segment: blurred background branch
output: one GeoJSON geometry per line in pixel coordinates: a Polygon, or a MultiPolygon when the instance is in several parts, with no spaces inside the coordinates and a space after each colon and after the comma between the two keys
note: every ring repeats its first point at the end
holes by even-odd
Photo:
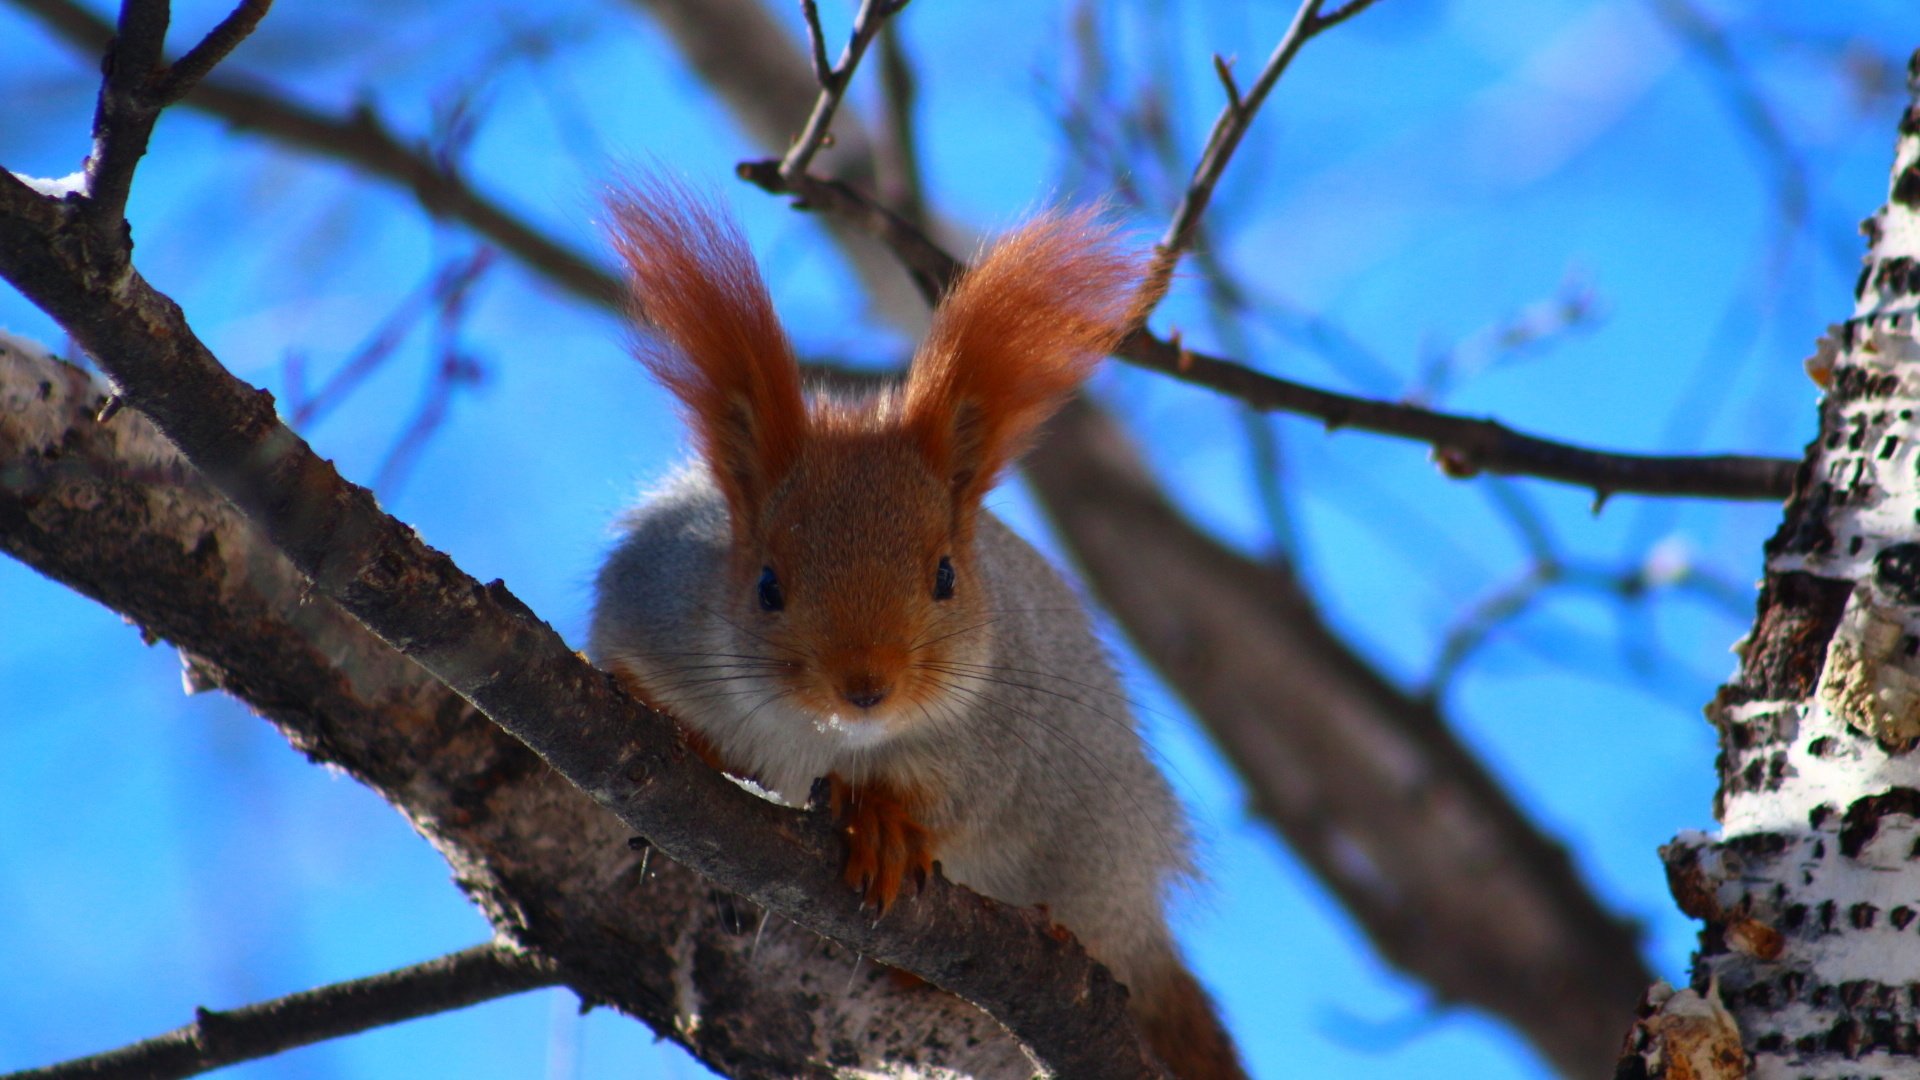
{"type": "Polygon", "coordinates": [[[197,1009],[192,1025],[113,1051],[48,1067],[7,1074],[10,1080],[172,1080],[283,1052],[326,1039],[337,1038],[556,984],[558,976],[550,967],[507,948],[489,944],[390,972],[230,1010],[197,1009]]]}

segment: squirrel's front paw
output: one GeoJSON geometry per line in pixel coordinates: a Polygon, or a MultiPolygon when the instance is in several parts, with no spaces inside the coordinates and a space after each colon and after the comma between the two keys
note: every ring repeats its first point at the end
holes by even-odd
{"type": "Polygon", "coordinates": [[[916,799],[882,783],[850,784],[834,774],[831,779],[831,808],[839,822],[848,848],[843,877],[847,885],[862,893],[865,902],[883,915],[897,897],[905,880],[910,877],[924,889],[933,861],[933,835],[915,819],[916,799]]]}

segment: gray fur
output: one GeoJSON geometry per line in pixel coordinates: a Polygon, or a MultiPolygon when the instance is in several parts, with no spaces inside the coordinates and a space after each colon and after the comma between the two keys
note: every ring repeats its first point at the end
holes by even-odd
{"type": "Polygon", "coordinates": [[[880,743],[855,747],[818,717],[770,697],[773,681],[728,657],[765,651],[720,615],[731,543],[727,507],[703,466],[695,464],[675,474],[622,521],[623,536],[598,576],[588,650],[597,665],[634,674],[670,714],[711,741],[730,765],[754,769],[763,785],[790,803],[804,803],[813,781],[832,770],[853,778],[906,761],[940,772],[938,788],[953,794],[922,823],[942,837],[937,856],[948,878],[1017,906],[1041,903],[1135,991],[1178,968],[1162,910],[1168,886],[1190,872],[1185,819],[1164,779],[1148,759],[1123,693],[1075,593],[1032,547],[983,510],[975,531],[975,564],[989,621],[970,644],[999,681],[965,679],[919,722],[880,743]]]}

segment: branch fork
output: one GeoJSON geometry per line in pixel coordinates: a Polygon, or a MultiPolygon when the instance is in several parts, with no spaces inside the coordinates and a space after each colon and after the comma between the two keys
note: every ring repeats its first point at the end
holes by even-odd
{"type": "Polygon", "coordinates": [[[802,10],[808,33],[812,64],[821,92],[802,132],[778,166],[782,177],[805,173],[814,156],[831,141],[831,124],[864,53],[889,19],[905,7],[909,0],[864,0],[856,15],[849,40],[837,64],[828,66],[824,31],[820,22],[816,0],[802,0],[802,10]]]}
{"type": "Polygon", "coordinates": [[[115,35],[104,61],[104,72],[93,125],[94,150],[87,158],[83,190],[84,215],[95,235],[106,236],[120,227],[135,171],[146,151],[154,125],[163,110],[180,99],[252,32],[270,8],[272,0],[245,0],[172,66],[161,61],[171,13],[168,0],[128,0],[122,5],[115,35]]]}

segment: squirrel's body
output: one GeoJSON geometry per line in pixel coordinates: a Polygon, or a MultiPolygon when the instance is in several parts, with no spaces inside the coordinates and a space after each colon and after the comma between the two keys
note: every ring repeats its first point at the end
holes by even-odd
{"type": "Polygon", "coordinates": [[[1076,595],[1035,551],[982,508],[984,493],[1125,329],[1141,266],[1085,215],[1043,218],[991,249],[947,295],[903,385],[859,399],[803,396],[797,366],[743,241],[725,218],[673,187],[658,183],[614,199],[614,238],[629,268],[638,313],[657,335],[641,344],[641,359],[686,405],[701,458],[647,498],[625,521],[624,537],[600,573],[588,651],[638,695],[673,716],[710,762],[800,805],[824,777],[848,847],[844,879],[882,911],[937,860],[949,878],[1009,904],[1042,905],[1124,983],[1147,1045],[1184,1080],[1243,1075],[1209,1000],[1181,963],[1164,917],[1167,890],[1189,870],[1184,818],[1165,781],[1149,761],[1114,676],[1076,595]]]}
{"type": "Polygon", "coordinates": [[[632,679],[651,702],[707,741],[727,767],[796,805],[804,805],[815,779],[836,774],[855,786],[874,780],[923,795],[921,825],[940,839],[935,854],[950,879],[1017,906],[1041,903],[1130,987],[1174,959],[1161,910],[1166,885],[1188,869],[1180,811],[1163,778],[1146,757],[1114,675],[1073,591],[1033,548],[990,515],[982,514],[975,531],[973,584],[996,615],[975,631],[983,676],[954,703],[894,738],[860,745],[823,718],[751,691],[763,682],[746,663],[728,668],[725,657],[742,655],[741,635],[708,607],[727,576],[731,545],[726,504],[705,469],[696,465],[678,473],[625,518],[623,539],[600,572],[589,650],[595,661],[632,679]],[[706,657],[696,678],[675,677],[688,655],[706,657]]]}

